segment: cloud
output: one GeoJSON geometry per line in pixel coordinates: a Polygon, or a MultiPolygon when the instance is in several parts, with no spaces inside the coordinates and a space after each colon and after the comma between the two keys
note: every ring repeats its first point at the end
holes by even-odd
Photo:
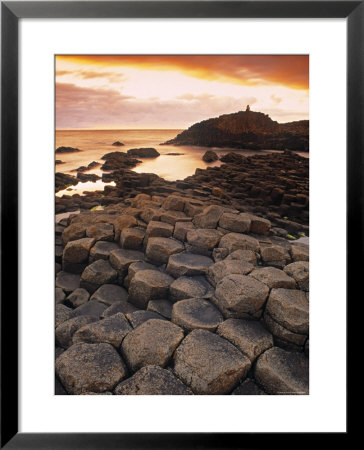
{"type": "Polygon", "coordinates": [[[158,70],[177,70],[194,77],[210,80],[221,80],[243,85],[258,85],[277,84],[296,89],[302,89],[307,90],[309,85],[309,55],[304,55],[61,55],[56,57],[59,61],[63,60],[103,67],[121,67],[125,66],[158,70]]]}
{"type": "Polygon", "coordinates": [[[270,97],[271,100],[277,105],[282,102],[283,99],[274,95],[273,93],[270,97]]]}
{"type": "Polygon", "coordinates": [[[97,79],[102,78],[106,79],[110,82],[120,82],[126,80],[126,77],[121,73],[103,71],[95,70],[97,71],[85,70],[56,70],[56,77],[60,77],[69,75],[82,79],[97,79]]]}

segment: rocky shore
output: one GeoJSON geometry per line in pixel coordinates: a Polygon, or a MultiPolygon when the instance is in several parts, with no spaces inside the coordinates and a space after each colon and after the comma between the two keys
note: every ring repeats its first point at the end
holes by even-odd
{"type": "MultiPolygon", "coordinates": [[[[113,163],[113,171],[102,175],[103,181],[115,181],[116,187],[106,186],[104,191],[56,198],[56,212],[81,211],[59,221],[55,226],[56,258],[55,330],[56,342],[56,394],[153,395],[159,394],[182,395],[211,394],[215,395],[308,394],[309,310],[309,248],[305,238],[296,239],[308,235],[308,160],[288,151],[281,154],[251,156],[229,155],[222,166],[203,170],[197,169],[195,175],[184,180],[168,182],[153,174],[139,174],[113,163]],[[100,205],[105,208],[101,211],[89,210],[100,205]]],[[[124,162],[126,157],[115,157],[124,162]]]]}

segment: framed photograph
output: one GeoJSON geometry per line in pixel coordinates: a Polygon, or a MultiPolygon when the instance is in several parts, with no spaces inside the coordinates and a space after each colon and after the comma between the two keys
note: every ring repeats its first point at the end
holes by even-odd
{"type": "Polygon", "coordinates": [[[338,433],[347,438],[347,303],[351,292],[357,291],[362,266],[350,255],[362,250],[363,42],[364,3],[340,1],[244,2],[195,1],[75,2],[8,2],[2,2],[1,227],[1,446],[5,448],[235,448],[260,446],[269,438],[309,440],[313,433],[338,433]]]}

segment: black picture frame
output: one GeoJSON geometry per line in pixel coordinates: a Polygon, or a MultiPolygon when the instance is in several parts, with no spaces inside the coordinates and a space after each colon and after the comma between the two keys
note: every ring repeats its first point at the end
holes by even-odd
{"type": "MultiPolygon", "coordinates": [[[[97,1],[87,2],[75,1],[1,2],[1,281],[1,449],[131,449],[148,448],[152,449],[213,448],[260,448],[264,443],[266,448],[271,448],[272,440],[279,438],[279,445],[283,447],[299,440],[299,445],[304,445],[314,436],[316,446],[322,438],[327,446],[327,436],[307,433],[298,438],[297,434],[209,433],[184,433],[180,434],[160,433],[72,433],[59,434],[18,432],[18,310],[17,297],[18,275],[18,55],[18,21],[23,18],[229,18],[347,18],[347,243],[347,305],[354,292],[360,292],[359,285],[363,271],[363,264],[353,257],[353,253],[363,255],[363,184],[362,180],[364,135],[364,1],[255,1],[124,1],[97,1]]],[[[340,445],[340,439],[348,437],[348,433],[338,433],[335,439],[340,445]]]]}

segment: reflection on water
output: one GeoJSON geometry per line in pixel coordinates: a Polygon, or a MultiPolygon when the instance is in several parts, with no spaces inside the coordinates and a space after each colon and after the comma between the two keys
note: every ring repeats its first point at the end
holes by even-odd
{"type": "MultiPolygon", "coordinates": [[[[174,137],[182,130],[78,130],[64,131],[56,131],[56,148],[60,146],[69,146],[79,148],[81,152],[65,154],[56,154],[56,159],[65,163],[56,166],[56,171],[76,175],[71,171],[81,166],[87,166],[90,162],[95,161],[102,163],[101,157],[108,152],[119,151],[126,152],[129,148],[150,147],[156,148],[161,155],[157,158],[149,159],[137,158],[143,162],[133,169],[136,173],[154,173],[170,181],[181,180],[195,173],[196,168],[203,169],[221,165],[220,161],[207,164],[202,159],[203,154],[208,150],[213,150],[220,156],[232,151],[245,155],[263,154],[277,152],[273,150],[238,150],[227,148],[213,148],[190,146],[164,146],[158,145],[174,137]],[[121,147],[111,146],[116,140],[125,144],[121,147]],[[179,153],[179,155],[168,155],[168,153],[179,153]]],[[[79,183],[77,191],[103,189],[104,183],[95,187],[95,183],[79,183]]],[[[103,174],[99,166],[86,173],[103,174]]],[[[296,152],[307,158],[309,153],[296,152]]],[[[70,190],[62,193],[72,193],[70,190]]],[[[64,195],[60,193],[56,195],[64,195]]]]}
{"type": "Polygon", "coordinates": [[[56,196],[61,197],[64,195],[71,195],[78,194],[82,195],[83,191],[95,191],[99,190],[103,191],[104,187],[107,186],[116,186],[115,182],[110,182],[106,183],[101,181],[102,180],[98,180],[95,182],[90,182],[92,181],[85,182],[81,182],[74,186],[71,186],[67,188],[56,193],[56,196]]]}

